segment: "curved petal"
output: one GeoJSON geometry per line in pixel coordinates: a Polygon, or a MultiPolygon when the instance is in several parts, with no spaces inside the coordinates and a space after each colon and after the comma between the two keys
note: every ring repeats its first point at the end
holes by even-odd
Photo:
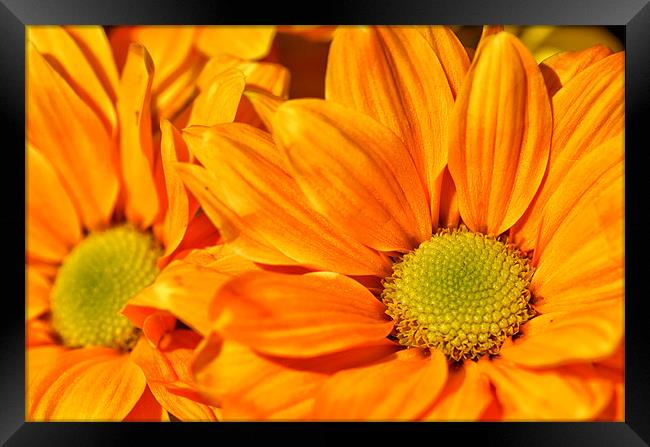
{"type": "Polygon", "coordinates": [[[199,28],[196,44],[199,49],[204,53],[210,56],[221,54],[227,54],[249,60],[260,59],[266,56],[270,50],[271,44],[275,35],[276,29],[272,26],[205,26],[199,28]]]}
{"type": "Polygon", "coordinates": [[[27,183],[26,188],[27,228],[27,250],[28,254],[44,260],[56,262],[60,261],[82,237],[80,222],[73,204],[67,192],[59,179],[55,170],[41,152],[28,144],[26,158],[27,183]]]}
{"type": "Polygon", "coordinates": [[[119,185],[115,163],[115,146],[108,132],[95,112],[77,95],[69,84],[52,67],[31,43],[27,43],[28,80],[27,91],[27,138],[48,160],[56,170],[69,193],[84,225],[91,229],[99,228],[109,221],[117,197],[119,185]]]}
{"type": "Polygon", "coordinates": [[[532,200],[545,172],[549,149],[552,120],[549,100],[541,73],[530,53],[515,37],[504,31],[484,39],[475,57],[462,89],[456,101],[450,124],[449,169],[456,185],[460,212],[465,224],[473,231],[496,235],[506,230],[520,218],[532,200]]]}
{"type": "Polygon", "coordinates": [[[597,361],[611,356],[619,346],[623,336],[623,300],[616,300],[611,304],[603,304],[575,310],[571,312],[551,312],[536,317],[521,327],[522,336],[513,341],[507,340],[500,350],[500,356],[520,365],[534,368],[555,366],[583,361],[597,361]]]}
{"type": "Polygon", "coordinates": [[[49,280],[36,269],[27,266],[26,271],[27,281],[26,300],[26,320],[31,320],[38,317],[48,311],[50,307],[50,302],[49,298],[52,285],[49,280]]]}
{"type": "Polygon", "coordinates": [[[65,26],[64,29],[73,38],[88,61],[92,66],[96,74],[110,98],[114,101],[117,99],[117,91],[119,87],[119,78],[111,47],[103,26],[94,26],[84,25],[82,26],[65,26]]]}
{"type": "Polygon", "coordinates": [[[152,347],[147,341],[141,338],[131,354],[131,358],[143,371],[150,389],[158,402],[171,414],[184,421],[213,421],[217,419],[214,410],[203,402],[194,382],[190,369],[191,360],[195,348],[200,340],[200,336],[190,331],[178,330],[170,334],[166,335],[157,348],[152,347]]]}
{"type": "Polygon", "coordinates": [[[438,212],[440,185],[437,181],[447,161],[447,123],[453,104],[452,90],[436,52],[417,29],[404,27],[344,27],[336,30],[329,52],[326,79],[326,98],[340,103],[372,117],[396,133],[404,143],[414,162],[419,176],[429,193],[432,221],[436,224],[438,212]]]}
{"type": "Polygon", "coordinates": [[[208,317],[208,310],[211,302],[219,288],[227,281],[239,273],[259,269],[254,263],[238,256],[222,245],[214,249],[197,251],[182,260],[173,261],[160,272],[153,284],[143,290],[130,300],[127,306],[138,306],[166,310],[203,335],[207,335],[211,327],[211,323],[208,317]]]}
{"type": "Polygon", "coordinates": [[[312,273],[304,275],[289,275],[266,272],[250,272],[239,276],[224,285],[217,294],[210,313],[215,319],[215,327],[226,339],[231,339],[267,354],[289,357],[309,357],[338,351],[382,339],[391,332],[393,324],[385,314],[385,307],[361,284],[345,276],[332,273],[312,273]]]}
{"type": "Polygon", "coordinates": [[[474,421],[479,419],[493,399],[489,381],[480,371],[475,362],[467,361],[460,368],[450,368],[448,380],[431,410],[427,412],[423,419],[429,421],[474,421]]]}
{"type": "Polygon", "coordinates": [[[156,188],[153,177],[153,147],[151,123],[151,88],[153,77],[153,63],[146,49],[142,45],[134,44],[130,46],[120,82],[119,97],[117,105],[120,122],[120,151],[123,181],[125,186],[125,210],[127,219],[143,228],[150,226],[158,213],[159,205],[156,188]]]}
{"type": "Polygon", "coordinates": [[[544,77],[551,98],[564,85],[565,85],[578,74],[593,64],[612,54],[611,50],[605,46],[599,44],[581,51],[567,51],[556,54],[546,59],[540,64],[540,68],[544,77]]]}
{"type": "Polygon", "coordinates": [[[369,366],[342,371],[334,375],[325,382],[316,396],[311,416],[315,419],[328,420],[355,420],[359,421],[380,420],[410,420],[420,417],[435,400],[443,388],[447,378],[447,363],[443,354],[434,349],[429,357],[402,351],[392,355],[383,362],[369,366]]]}
{"type": "Polygon", "coordinates": [[[333,103],[321,100],[294,100],[283,103],[276,113],[273,125],[275,140],[285,152],[293,174],[301,189],[315,209],[326,217],[342,232],[348,233],[363,244],[380,251],[410,251],[431,236],[431,222],[424,192],[417,179],[417,173],[405,148],[390,130],[363,115],[333,103]]]}
{"type": "Polygon", "coordinates": [[[624,53],[620,52],[607,57],[592,65],[578,74],[553,96],[553,135],[547,173],[537,195],[521,223],[517,224],[513,230],[516,243],[522,248],[527,250],[534,247],[537,229],[542,215],[538,210],[542,210],[576,161],[598,147],[604,142],[622,133],[624,129],[624,53]]]}
{"type": "Polygon", "coordinates": [[[481,371],[488,375],[496,388],[496,393],[504,411],[503,419],[513,421],[573,421],[588,420],[596,416],[609,402],[614,389],[612,382],[597,375],[592,366],[569,366],[547,370],[528,370],[505,360],[486,360],[478,362],[481,371]]]}
{"type": "Polygon", "coordinates": [[[166,257],[174,252],[183,239],[191,216],[190,201],[184,185],[180,177],[175,170],[174,163],[189,160],[189,152],[178,130],[168,120],[162,120],[161,125],[161,135],[160,154],[164,176],[167,199],[167,210],[164,223],[163,238],[165,249],[162,257],[166,257]]]}
{"type": "MultiPolygon", "coordinates": [[[[623,183],[624,169],[624,140],[622,134],[608,140],[588,154],[576,161],[560,183],[549,197],[543,209],[537,204],[528,211],[525,218],[520,223],[527,228],[526,219],[538,222],[539,227],[534,249],[533,264],[537,264],[538,260],[542,257],[547,246],[569,217],[579,215],[577,208],[594,206],[594,198],[616,182],[623,183]]],[[[622,213],[622,206],[623,194],[619,199],[620,205],[615,207],[611,211],[617,210],[622,213]]]]}
{"type": "Polygon", "coordinates": [[[186,185],[201,204],[204,210],[220,231],[224,240],[242,255],[255,261],[276,265],[302,265],[312,268],[362,275],[373,274],[380,276],[390,272],[390,263],[386,257],[354,240],[351,236],[336,231],[326,219],[311,210],[292,177],[284,169],[284,161],[269,135],[250,126],[234,123],[207,128],[192,128],[184,131],[184,137],[190,149],[207,169],[189,165],[179,165],[177,169],[186,185]]]}
{"type": "Polygon", "coordinates": [[[470,60],[466,50],[460,41],[451,29],[446,26],[426,26],[417,28],[425,38],[436,54],[444,70],[454,98],[457,96],[470,65],[470,60]]]}
{"type": "Polygon", "coordinates": [[[33,421],[118,421],[123,419],[134,407],[144,392],[146,385],[145,377],[140,368],[132,362],[128,356],[107,348],[83,348],[70,351],[60,356],[52,363],[44,367],[28,386],[27,407],[27,419],[33,421]]]}
{"type": "Polygon", "coordinates": [[[140,399],[128,415],[124,419],[125,422],[159,422],[169,420],[167,413],[159,403],[158,403],[148,387],[146,387],[144,392],[140,399]]]}
{"type": "Polygon", "coordinates": [[[247,89],[244,93],[244,95],[251,104],[253,108],[262,121],[265,127],[271,132],[273,131],[273,122],[274,116],[278,108],[284,101],[283,99],[263,91],[257,91],[253,89],[247,89]]]}
{"type": "Polygon", "coordinates": [[[568,294],[574,294],[572,299],[576,299],[581,295],[592,295],[594,302],[601,292],[618,294],[619,300],[624,292],[621,287],[624,274],[624,206],[623,193],[624,187],[622,169],[613,168],[611,173],[603,177],[602,183],[590,194],[586,194],[577,201],[544,246],[531,282],[531,291],[542,306],[552,306],[562,301],[568,302],[568,294]]]}
{"type": "Polygon", "coordinates": [[[293,419],[304,418],[309,410],[315,389],[325,379],[326,375],[318,371],[294,369],[267,357],[258,355],[250,349],[233,341],[224,341],[213,335],[200,349],[195,362],[196,378],[202,392],[214,404],[220,407],[225,420],[234,420],[293,419]]]}
{"type": "Polygon", "coordinates": [[[103,85],[93,67],[73,38],[61,26],[30,26],[26,28],[27,40],[34,44],[40,53],[47,59],[50,64],[67,82],[84,102],[89,105],[102,121],[109,134],[114,135],[117,127],[117,117],[112,98],[103,85]]]}
{"type": "Polygon", "coordinates": [[[193,103],[191,113],[187,126],[197,125],[208,126],[212,126],[217,124],[231,122],[234,120],[246,82],[244,74],[239,69],[230,69],[215,76],[194,100],[193,103]]]}

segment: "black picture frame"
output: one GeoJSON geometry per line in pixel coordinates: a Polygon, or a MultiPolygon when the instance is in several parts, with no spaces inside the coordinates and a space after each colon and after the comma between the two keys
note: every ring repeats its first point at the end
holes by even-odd
{"type": "Polygon", "coordinates": [[[647,174],[644,156],[650,146],[647,130],[650,104],[650,0],[527,0],[455,1],[385,0],[348,1],[295,4],[281,1],[255,2],[140,0],[0,0],[0,117],[3,124],[0,184],[3,261],[2,276],[2,318],[0,348],[3,367],[0,377],[0,440],[7,445],[132,445],[141,440],[151,442],[152,435],[168,443],[187,444],[205,437],[213,442],[271,442],[270,437],[285,441],[294,438],[303,443],[327,444],[356,435],[376,437],[389,442],[413,442],[413,437],[422,435],[429,442],[456,442],[463,444],[477,441],[479,445],[566,446],[640,446],[650,444],[650,375],[648,343],[650,332],[645,304],[648,299],[644,282],[648,277],[648,232],[644,230],[647,174]],[[25,184],[23,147],[25,143],[25,26],[41,24],[227,24],[463,24],[470,25],[497,24],[624,25],[626,53],[626,216],[625,220],[626,296],[626,314],[625,423],[443,423],[421,424],[389,423],[359,424],[211,424],[25,423],[24,418],[24,345],[25,184]]]}

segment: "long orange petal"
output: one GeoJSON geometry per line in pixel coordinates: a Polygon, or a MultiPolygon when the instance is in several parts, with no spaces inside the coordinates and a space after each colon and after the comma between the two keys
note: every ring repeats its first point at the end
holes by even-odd
{"type": "Polygon", "coordinates": [[[209,250],[197,250],[183,259],[171,262],[157,277],[153,284],[142,291],[129,301],[127,307],[132,306],[148,307],[168,311],[185,323],[205,336],[209,331],[212,324],[208,317],[209,306],[217,291],[224,283],[239,273],[259,269],[255,264],[231,252],[227,247],[220,246],[209,250]]]}
{"type": "Polygon", "coordinates": [[[140,399],[128,415],[124,419],[125,422],[158,422],[168,420],[166,412],[163,408],[157,401],[147,386],[144,392],[140,399]]]}
{"type": "Polygon", "coordinates": [[[132,360],[141,367],[147,379],[148,386],[158,402],[168,411],[179,419],[186,421],[216,421],[216,415],[213,409],[204,403],[197,390],[190,371],[190,364],[194,349],[200,340],[198,335],[190,331],[178,330],[166,336],[157,349],[153,347],[142,338],[131,353],[132,360]]]}
{"type": "MultiPolygon", "coordinates": [[[[579,214],[577,208],[594,206],[594,198],[616,182],[623,183],[624,169],[624,140],[622,134],[609,139],[589,153],[575,162],[566,175],[549,197],[543,209],[539,208],[539,203],[535,204],[527,213],[525,219],[537,222],[539,226],[534,248],[534,265],[542,257],[547,246],[561,227],[569,217],[579,214]]],[[[623,196],[622,193],[617,205],[611,212],[615,209],[622,213],[622,204],[623,196]]],[[[520,223],[524,227],[529,227],[523,219],[520,223]]]]}
{"type": "Polygon", "coordinates": [[[410,420],[420,417],[434,401],[443,388],[447,377],[447,363],[443,354],[434,350],[428,358],[421,355],[409,355],[407,359],[402,357],[407,351],[398,352],[385,361],[374,365],[339,372],[326,381],[316,396],[312,415],[313,419],[332,420],[410,420]]]}
{"type": "Polygon", "coordinates": [[[417,28],[435,52],[444,70],[454,97],[455,98],[460,90],[463,81],[470,65],[470,61],[467,52],[454,32],[449,27],[443,26],[426,26],[417,28]]]}
{"type": "Polygon", "coordinates": [[[591,295],[594,302],[601,293],[618,295],[619,300],[623,295],[622,285],[624,266],[624,236],[623,232],[624,210],[622,169],[613,169],[611,175],[603,176],[603,181],[593,194],[586,194],[575,204],[543,247],[530,288],[537,300],[536,305],[551,306],[572,300],[591,295]]]}
{"type": "Polygon", "coordinates": [[[187,126],[197,125],[210,126],[222,123],[232,122],[234,120],[246,82],[244,74],[239,69],[231,69],[215,76],[203,91],[197,96],[193,102],[191,113],[187,126]]]}
{"type": "Polygon", "coordinates": [[[94,26],[85,25],[81,26],[68,26],[64,27],[65,31],[73,38],[88,61],[92,66],[96,74],[110,98],[114,101],[117,99],[117,93],[119,86],[119,77],[111,48],[105,31],[102,26],[94,26]]]}
{"type": "Polygon", "coordinates": [[[546,59],[540,64],[540,68],[544,77],[551,98],[563,85],[565,85],[578,74],[593,64],[612,54],[611,50],[605,46],[599,44],[581,51],[569,51],[558,53],[546,59]]]}
{"type": "Polygon", "coordinates": [[[440,184],[438,180],[447,160],[447,121],[453,105],[452,91],[441,63],[433,48],[417,29],[402,27],[350,28],[344,27],[336,30],[330,49],[327,68],[325,97],[369,115],[395,132],[405,144],[412,157],[421,180],[429,192],[431,204],[431,214],[434,226],[437,222],[440,184]]]}
{"type": "Polygon", "coordinates": [[[310,409],[310,405],[315,388],[325,379],[326,375],[318,371],[294,369],[272,359],[258,355],[245,346],[232,341],[224,342],[217,337],[210,337],[198,353],[195,363],[196,377],[203,394],[222,409],[224,420],[235,420],[291,419],[304,418],[310,409]]]}
{"type": "Polygon", "coordinates": [[[348,274],[384,276],[391,268],[386,257],[354,240],[351,236],[336,231],[329,222],[312,210],[293,179],[284,168],[284,161],[269,135],[250,126],[234,123],[208,128],[190,128],[183,135],[190,149],[207,169],[189,165],[179,165],[177,169],[184,182],[201,204],[205,212],[219,229],[224,240],[243,256],[259,262],[277,265],[291,265],[300,264],[312,268],[337,271],[348,274]]]}
{"type": "Polygon", "coordinates": [[[449,169],[456,185],[460,212],[465,224],[474,231],[496,235],[508,229],[524,213],[542,180],[548,156],[551,130],[551,109],[543,79],[535,61],[526,48],[512,35],[502,32],[484,39],[475,57],[462,89],[456,101],[450,124],[449,169]]]}
{"type": "Polygon", "coordinates": [[[146,383],[145,377],[140,368],[133,363],[128,356],[107,348],[84,348],[70,351],[59,357],[51,364],[47,365],[31,382],[28,388],[27,419],[33,421],[118,421],[123,419],[135,406],[145,389],[146,383]]]}
{"type": "Polygon", "coordinates": [[[342,233],[348,233],[363,244],[380,251],[410,251],[431,236],[431,223],[424,190],[417,180],[417,172],[405,148],[389,129],[364,115],[331,102],[307,99],[288,101],[280,106],[275,116],[273,127],[275,140],[286,153],[293,175],[314,208],[329,219],[342,233]]]}
{"type": "Polygon", "coordinates": [[[73,89],[52,67],[30,42],[27,46],[28,79],[27,94],[27,140],[40,150],[56,170],[69,192],[85,226],[94,229],[102,226],[110,219],[118,191],[118,180],[115,163],[115,146],[101,120],[92,109],[75,93],[73,89]]]}
{"type": "Polygon", "coordinates": [[[86,102],[101,119],[109,133],[113,136],[117,126],[117,118],[113,100],[98,77],[93,67],[83,52],[69,33],[59,26],[28,26],[27,31],[27,38],[50,63],[53,68],[61,75],[74,90],[80,98],[86,102]]]}
{"type": "Polygon", "coordinates": [[[595,374],[591,366],[569,366],[546,370],[528,370],[505,360],[494,361],[486,359],[477,363],[481,370],[489,376],[496,389],[496,393],[504,411],[503,419],[511,421],[573,421],[588,420],[594,417],[609,403],[614,387],[610,381],[595,374]]]}
{"type": "Polygon", "coordinates": [[[338,351],[382,339],[391,331],[393,324],[385,314],[385,308],[367,289],[352,279],[333,273],[314,273],[303,275],[289,275],[266,272],[249,272],[234,279],[223,286],[215,299],[210,313],[216,317],[215,328],[226,338],[231,339],[264,353],[289,357],[309,357],[338,351]]]}
{"type": "Polygon", "coordinates": [[[153,77],[153,63],[146,49],[142,45],[134,44],[130,46],[120,83],[118,106],[118,114],[120,121],[120,149],[122,173],[126,193],[125,211],[127,219],[143,228],[151,225],[158,211],[159,203],[153,177],[153,146],[151,124],[151,88],[153,77]]]}
{"type": "Polygon", "coordinates": [[[619,346],[623,335],[623,304],[621,299],[614,302],[577,309],[571,312],[550,312],[534,318],[522,327],[522,336],[513,341],[508,340],[500,350],[500,356],[521,365],[532,367],[548,367],[583,361],[597,361],[611,356],[619,346]]]}
{"type": "Polygon", "coordinates": [[[168,120],[162,120],[161,125],[161,159],[164,176],[167,199],[167,210],[164,222],[163,238],[165,245],[164,257],[169,256],[178,246],[184,237],[192,212],[196,211],[196,205],[191,207],[189,197],[180,177],[175,170],[174,163],[189,160],[189,151],[181,137],[180,133],[168,120]]]}
{"type": "Polygon", "coordinates": [[[245,98],[250,102],[253,108],[262,121],[267,130],[271,132],[273,131],[273,122],[274,116],[278,108],[284,101],[283,99],[268,93],[261,90],[247,89],[244,93],[245,98]]]}
{"type": "Polygon", "coordinates": [[[26,320],[30,320],[38,317],[49,310],[50,304],[49,296],[52,285],[49,280],[45,277],[36,269],[27,266],[26,271],[27,281],[26,300],[26,320]]]}
{"type": "Polygon", "coordinates": [[[514,227],[515,240],[520,247],[527,250],[533,248],[542,216],[538,211],[533,217],[527,215],[543,208],[565,177],[575,161],[597,148],[606,141],[622,133],[624,126],[624,53],[620,51],[593,64],[573,78],[553,96],[553,122],[552,141],[547,173],[536,197],[525,218],[514,227]]]}
{"type": "Polygon", "coordinates": [[[67,191],[61,183],[55,170],[41,152],[28,144],[26,157],[27,185],[26,205],[27,209],[27,251],[29,255],[50,261],[60,261],[81,238],[81,227],[77,213],[67,191]]]}
{"type": "Polygon", "coordinates": [[[474,362],[464,362],[461,368],[451,369],[446,384],[432,408],[422,419],[429,421],[474,421],[479,419],[493,399],[489,381],[479,370],[474,362]]]}
{"type": "Polygon", "coordinates": [[[276,31],[275,27],[269,26],[207,26],[199,28],[196,44],[201,51],[210,56],[221,54],[227,54],[238,57],[242,59],[260,59],[267,55],[270,49],[276,31]]]}

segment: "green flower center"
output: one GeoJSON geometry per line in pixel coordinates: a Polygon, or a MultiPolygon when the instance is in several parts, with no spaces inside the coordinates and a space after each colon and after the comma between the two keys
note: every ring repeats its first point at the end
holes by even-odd
{"type": "Polygon", "coordinates": [[[101,232],[92,233],[75,247],[59,269],[51,296],[52,319],[54,328],[58,333],[66,346],[73,347],[100,346],[127,350],[133,347],[138,336],[138,331],[120,311],[127,301],[144,288],[153,282],[158,272],[156,261],[162,252],[150,234],[140,232],[127,224],[101,232]]]}
{"type": "Polygon", "coordinates": [[[529,303],[530,295],[528,288],[533,272],[527,260],[513,247],[491,237],[462,228],[457,230],[442,230],[394,265],[393,275],[385,280],[382,298],[387,307],[386,313],[395,320],[395,335],[402,345],[414,347],[425,347],[439,349],[452,360],[475,359],[486,354],[497,354],[504,341],[519,331],[519,327],[535,314],[529,303]]]}

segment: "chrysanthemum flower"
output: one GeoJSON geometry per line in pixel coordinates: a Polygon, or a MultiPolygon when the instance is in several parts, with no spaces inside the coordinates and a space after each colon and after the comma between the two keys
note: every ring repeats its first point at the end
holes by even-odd
{"type": "MultiPolygon", "coordinates": [[[[138,44],[130,44],[119,76],[105,32],[100,27],[29,27],[27,49],[27,297],[27,420],[162,420],[170,415],[183,420],[216,420],[215,408],[203,403],[190,376],[189,360],[201,336],[192,330],[176,328],[174,316],[148,306],[145,291],[168,262],[189,249],[216,243],[219,234],[190,197],[172,167],[176,162],[193,160],[174,126],[168,121],[161,122],[161,137],[154,136],[151,115],[151,98],[154,82],[154,64],[146,49],[138,44]],[[122,315],[121,311],[132,297],[132,305],[122,315]]],[[[204,69],[199,92],[174,121],[190,124],[214,124],[233,121],[246,81],[245,74],[236,69],[204,69]]],[[[159,275],[163,281],[183,267],[175,260],[159,275]]]]}
{"type": "Polygon", "coordinates": [[[182,136],[203,166],[179,165],[178,172],[216,226],[230,249],[258,263],[275,266],[276,271],[251,271],[225,283],[213,300],[210,313],[214,329],[195,361],[196,376],[210,402],[220,406],[225,419],[302,419],[549,420],[620,419],[622,382],[623,248],[623,52],[575,67],[551,98],[536,60],[514,35],[502,32],[484,38],[471,61],[450,29],[436,28],[345,28],[336,31],[330,52],[325,100],[290,100],[278,107],[270,135],[242,124],[187,128],[182,136]]]}

